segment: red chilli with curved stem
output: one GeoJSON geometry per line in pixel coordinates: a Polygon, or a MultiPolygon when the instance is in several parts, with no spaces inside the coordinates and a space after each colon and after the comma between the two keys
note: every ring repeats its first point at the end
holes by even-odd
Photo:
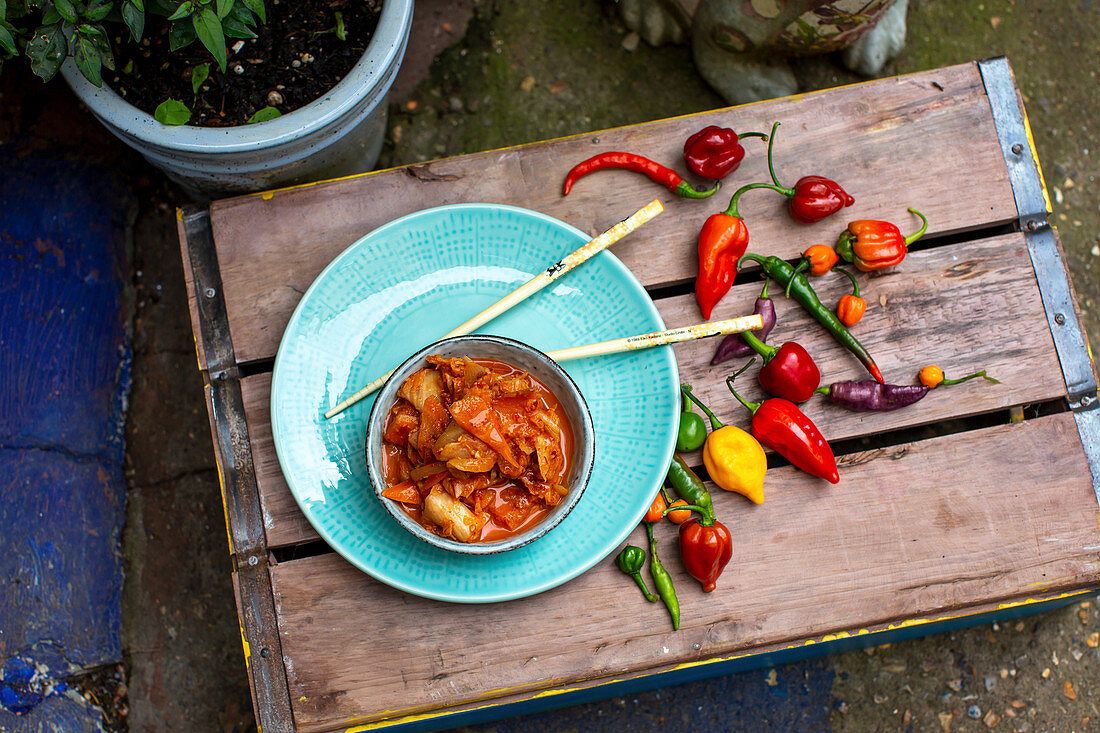
{"type": "Polygon", "coordinates": [[[827,217],[854,203],[854,198],[843,189],[836,181],[817,175],[806,176],[798,180],[793,188],[782,187],[775,173],[773,161],[773,150],[776,132],[781,122],[776,121],[773,126],[768,143],[768,166],[773,185],[766,186],[789,198],[789,214],[796,220],[803,223],[814,223],[827,217]]]}
{"type": "Polygon", "coordinates": [[[739,395],[732,385],[739,372],[725,379],[727,386],[737,400],[752,413],[751,432],[755,438],[789,460],[797,468],[835,484],[840,481],[834,455],[830,446],[814,423],[791,401],[776,396],[759,403],[749,402],[739,395]]]}

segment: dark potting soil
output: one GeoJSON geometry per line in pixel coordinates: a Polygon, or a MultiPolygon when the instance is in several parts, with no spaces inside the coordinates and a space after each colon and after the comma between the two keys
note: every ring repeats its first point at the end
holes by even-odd
{"type": "Polygon", "coordinates": [[[227,62],[225,74],[199,40],[177,51],[169,51],[168,24],[163,17],[149,15],[143,41],[138,45],[131,43],[128,36],[115,40],[116,72],[105,71],[104,80],[129,103],[150,114],[169,97],[184,103],[192,110],[189,125],[217,127],[245,124],[256,111],[271,106],[285,114],[316,100],[343,79],[363,54],[377,26],[383,0],[266,0],[267,23],[254,28],[257,39],[227,39],[227,62]],[[210,73],[196,97],[192,87],[193,68],[208,63],[210,73]],[[337,26],[336,12],[341,14],[346,40],[341,41],[334,31],[337,26]]]}

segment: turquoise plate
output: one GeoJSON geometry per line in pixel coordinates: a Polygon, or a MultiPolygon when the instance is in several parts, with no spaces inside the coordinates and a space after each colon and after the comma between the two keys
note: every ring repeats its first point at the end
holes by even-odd
{"type": "MultiPolygon", "coordinates": [[[[671,346],[564,363],[587,400],[595,429],[595,461],[588,486],[577,506],[561,524],[525,548],[489,556],[460,555],[426,545],[398,525],[377,502],[369,482],[364,447],[372,395],[327,421],[323,412],[508,293],[590,239],[581,231],[540,213],[503,205],[463,204],[425,210],[397,219],[372,231],[334,259],[305,293],[286,329],[276,357],[271,393],[272,428],[279,462],[294,497],[314,528],[336,552],[379,581],[419,596],[453,602],[494,602],[524,597],[552,588],[582,573],[616,549],[646,512],[671,460],[679,412],[678,373],[671,346]]],[[[616,257],[605,251],[477,331],[513,338],[545,351],[664,329],[661,317],[641,285],[616,257]]]]}

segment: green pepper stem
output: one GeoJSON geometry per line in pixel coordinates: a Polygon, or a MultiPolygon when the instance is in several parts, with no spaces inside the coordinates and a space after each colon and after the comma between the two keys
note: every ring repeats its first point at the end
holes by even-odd
{"type": "MultiPolygon", "coordinates": [[[[779,182],[774,170],[773,159],[773,150],[775,135],[780,124],[777,120],[773,125],[768,143],[767,159],[769,171],[772,180],[776,187],[784,188],[779,182]]],[[[793,196],[794,190],[784,189],[791,192],[785,195],[793,196]]]]}
{"type": "Polygon", "coordinates": [[[693,394],[691,385],[685,384],[681,384],[681,393],[701,408],[710,420],[712,430],[718,430],[725,425],[715,416],[713,412],[709,409],[693,394]]]}
{"type": "Polygon", "coordinates": [[[824,396],[831,396],[831,385],[825,385],[814,390],[814,394],[820,394],[824,396]]]}
{"type": "Polygon", "coordinates": [[[656,602],[660,599],[650,591],[645,582],[640,572],[630,574],[634,579],[643,593],[646,600],[650,602],[656,602]]]}
{"type": "Polygon", "coordinates": [[[682,412],[688,413],[692,413],[692,404],[681,391],[681,408],[682,412]]]}
{"type": "Polygon", "coordinates": [[[699,505],[683,504],[681,505],[671,506],[663,512],[664,516],[676,511],[693,511],[699,513],[702,517],[698,521],[701,526],[712,526],[717,519],[713,511],[699,505]]]}
{"type": "Polygon", "coordinates": [[[738,392],[734,389],[733,384],[736,375],[726,378],[726,384],[728,388],[739,402],[748,409],[754,415],[761,405],[761,403],[756,403],[750,402],[741,397],[738,392]]]}
{"type": "Polygon", "coordinates": [[[714,187],[703,191],[699,191],[694,188],[686,181],[681,181],[677,184],[674,192],[681,197],[695,199],[700,199],[707,198],[716,193],[720,187],[720,183],[716,182],[714,187]]]}
{"type": "Polygon", "coordinates": [[[918,231],[904,238],[905,245],[907,246],[921,237],[926,232],[928,225],[928,220],[921,212],[912,207],[908,207],[908,211],[917,215],[922,219],[922,226],[918,231]]]}
{"type": "Polygon", "coordinates": [[[770,282],[769,278],[765,277],[762,290],[759,296],[760,299],[770,299],[768,293],[768,287],[770,282]]]}
{"type": "Polygon", "coordinates": [[[757,137],[761,138],[765,142],[769,141],[769,135],[766,133],[751,131],[738,134],[738,138],[739,140],[743,139],[747,137],[757,137]]]}
{"type": "MultiPolygon", "coordinates": [[[[747,260],[755,262],[763,267],[764,263],[764,256],[752,253],[746,253],[739,258],[735,266],[735,270],[740,270],[744,261],[747,260]]],[[[767,287],[767,278],[765,278],[765,291],[767,287]]]]}
{"type": "Polygon", "coordinates": [[[860,293],[858,284],[853,274],[842,268],[837,267],[833,270],[840,272],[846,276],[851,280],[853,287],[853,295],[856,297],[860,297],[860,293]]]}
{"type": "Polygon", "coordinates": [[[729,206],[723,213],[728,216],[743,219],[738,211],[738,201],[741,195],[750,190],[762,188],[767,188],[773,190],[782,190],[771,184],[762,182],[754,182],[743,186],[736,191],[731,198],[729,206]]]}
{"type": "Polygon", "coordinates": [[[795,281],[796,277],[811,267],[808,259],[802,259],[794,269],[787,283],[784,295],[788,298],[790,298],[791,289],[795,281]]]}
{"type": "Polygon", "coordinates": [[[987,375],[985,370],[980,371],[965,377],[950,380],[945,379],[939,384],[948,386],[961,383],[974,378],[980,377],[986,380],[999,384],[1002,383],[998,380],[988,376],[987,375]]]}
{"type": "Polygon", "coordinates": [[[778,350],[776,347],[767,344],[750,332],[747,331],[740,334],[742,340],[761,356],[765,364],[769,362],[775,355],[778,350]]]}

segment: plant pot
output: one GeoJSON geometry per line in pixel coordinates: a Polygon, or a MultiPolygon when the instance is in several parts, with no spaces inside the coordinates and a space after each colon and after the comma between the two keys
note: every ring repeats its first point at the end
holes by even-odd
{"type": "Polygon", "coordinates": [[[137,151],[195,198],[202,200],[371,171],[380,153],[386,127],[387,111],[386,96],[403,59],[413,15],[413,0],[385,0],[374,35],[362,57],[343,80],[317,100],[273,120],[232,127],[165,126],[105,86],[99,89],[84,78],[70,57],[60,71],[73,92],[112,133],[137,151]]]}

